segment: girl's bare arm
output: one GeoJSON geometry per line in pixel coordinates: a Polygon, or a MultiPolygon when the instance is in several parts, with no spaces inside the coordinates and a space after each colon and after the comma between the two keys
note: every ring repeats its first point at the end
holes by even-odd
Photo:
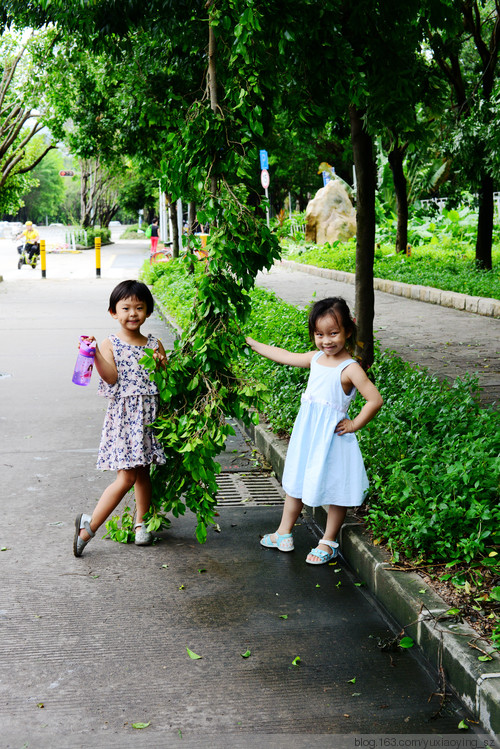
{"type": "Polygon", "coordinates": [[[104,340],[99,348],[95,338],[96,337],[90,336],[86,340],[90,342],[96,342],[95,365],[98,372],[103,381],[110,385],[115,384],[118,378],[118,373],[114,359],[112,345],[109,338],[104,340]]]}
{"type": "Polygon", "coordinates": [[[345,373],[347,382],[354,386],[366,401],[358,415],[353,419],[342,419],[337,426],[335,431],[340,435],[357,431],[363,427],[372,420],[383,404],[383,400],[379,392],[375,386],[368,378],[365,372],[359,364],[353,363],[347,367],[342,374],[345,373]]]}
{"type": "Polygon", "coordinates": [[[250,337],[246,337],[246,343],[257,353],[277,363],[296,367],[309,368],[315,351],[304,353],[296,353],[277,347],[259,342],[250,337]]]}

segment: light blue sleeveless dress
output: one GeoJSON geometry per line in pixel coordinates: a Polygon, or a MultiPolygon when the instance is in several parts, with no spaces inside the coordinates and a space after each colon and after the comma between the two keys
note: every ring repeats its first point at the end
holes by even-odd
{"type": "Polygon", "coordinates": [[[357,391],[354,387],[346,396],[341,383],[341,372],[355,360],[350,358],[333,368],[325,366],[319,362],[324,353],[319,351],[312,357],[308,385],[301,399],[301,406],[294,425],[287,453],[282,482],[283,487],[288,495],[300,499],[308,506],[336,505],[351,507],[362,505],[369,483],[357,439],[354,433],[342,435],[335,434],[336,425],[346,416],[350,404],[357,391]]]}

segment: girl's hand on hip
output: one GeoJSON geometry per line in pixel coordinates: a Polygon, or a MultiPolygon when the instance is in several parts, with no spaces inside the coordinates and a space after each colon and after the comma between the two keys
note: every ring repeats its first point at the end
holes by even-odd
{"type": "Polygon", "coordinates": [[[346,418],[339,421],[336,427],[335,433],[341,435],[355,432],[355,427],[354,429],[353,421],[346,418]]]}

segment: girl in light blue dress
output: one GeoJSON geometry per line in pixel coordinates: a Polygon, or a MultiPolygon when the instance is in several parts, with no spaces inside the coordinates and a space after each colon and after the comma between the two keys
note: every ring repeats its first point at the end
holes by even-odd
{"type": "Polygon", "coordinates": [[[288,449],[282,481],[286,495],[281,522],[276,532],[264,536],[261,541],[262,546],[288,552],[294,549],[292,530],[304,504],[311,507],[328,506],[327,522],[322,540],[311,551],[305,560],[310,564],[326,564],[338,554],[337,536],[344,521],[347,508],[362,505],[368,486],[368,480],[355,432],[363,427],[376,415],[383,403],[380,394],[363,369],[352,357],[356,339],[356,327],[345,300],[335,297],[315,302],[309,316],[309,334],[318,351],[295,353],[247,338],[247,342],[255,352],[277,363],[310,369],[309,379],[293,429],[288,449]],[[347,416],[349,405],[358,390],[366,402],[357,416],[351,420],[347,416]]]}

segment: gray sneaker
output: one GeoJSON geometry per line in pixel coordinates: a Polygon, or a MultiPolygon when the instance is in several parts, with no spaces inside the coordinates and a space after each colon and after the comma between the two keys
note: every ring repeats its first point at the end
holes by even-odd
{"type": "Polygon", "coordinates": [[[153,540],[153,534],[146,530],[145,525],[142,523],[135,526],[135,544],[141,546],[145,546],[151,544],[153,540]]]}
{"type": "Polygon", "coordinates": [[[75,529],[73,545],[73,552],[76,557],[80,557],[82,554],[85,547],[88,543],[95,535],[90,526],[91,516],[82,513],[76,517],[75,524],[75,529]],[[87,540],[82,539],[79,534],[81,529],[85,529],[91,538],[87,540]]]}

